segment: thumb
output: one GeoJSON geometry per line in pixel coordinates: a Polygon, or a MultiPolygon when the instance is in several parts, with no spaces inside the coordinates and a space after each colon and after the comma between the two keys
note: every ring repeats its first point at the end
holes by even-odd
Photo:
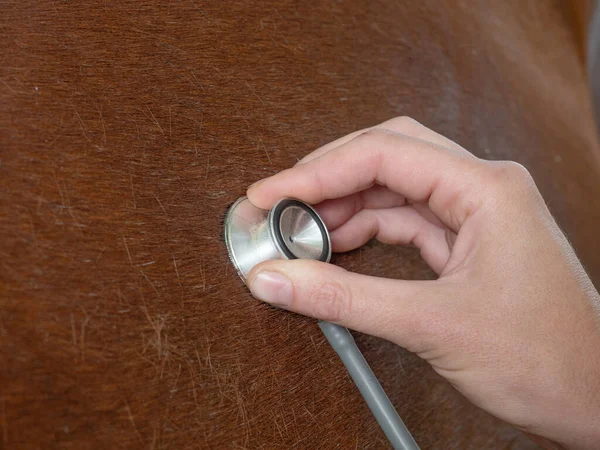
{"type": "Polygon", "coordinates": [[[349,272],[337,266],[312,260],[277,260],[264,262],[254,267],[249,274],[247,284],[254,297],[275,306],[390,340],[411,351],[419,352],[430,347],[438,334],[435,325],[446,322],[440,316],[445,308],[440,308],[442,296],[438,281],[406,281],[372,277],[349,272]]]}

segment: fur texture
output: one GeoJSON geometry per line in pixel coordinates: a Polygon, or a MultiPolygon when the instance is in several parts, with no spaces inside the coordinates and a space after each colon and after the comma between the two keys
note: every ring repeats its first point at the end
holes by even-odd
{"type": "MultiPolygon", "coordinates": [[[[341,135],[398,115],[410,115],[488,159],[514,159],[527,166],[596,283],[600,283],[600,254],[596,232],[600,227],[600,154],[594,133],[583,67],[569,19],[559,2],[356,1],[156,1],[86,2],[9,0],[3,4],[0,103],[0,448],[381,449],[389,446],[354,386],[313,320],[274,310],[254,300],[231,268],[221,236],[223,211],[254,181],[285,168],[313,149],[341,135]]],[[[422,449],[527,449],[536,446],[520,433],[472,406],[418,358],[389,343],[359,335],[356,340],[422,449]]],[[[381,276],[415,279],[433,277],[413,250],[372,244],[333,261],[349,269],[381,276]]]]}

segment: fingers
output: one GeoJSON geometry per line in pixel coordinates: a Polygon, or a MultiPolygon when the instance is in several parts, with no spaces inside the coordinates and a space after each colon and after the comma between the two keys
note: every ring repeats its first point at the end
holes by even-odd
{"type": "Polygon", "coordinates": [[[386,121],[378,125],[360,130],[349,134],[323,146],[309,154],[299,161],[298,164],[304,164],[348,142],[367,131],[373,129],[378,129],[389,130],[415,138],[431,142],[444,147],[458,151],[468,153],[465,149],[449,139],[424,126],[412,118],[401,116],[386,121]]]}
{"type": "Polygon", "coordinates": [[[333,322],[356,330],[391,340],[411,351],[424,351],[435,337],[435,325],[445,322],[439,316],[445,309],[440,306],[448,294],[439,281],[402,281],[371,277],[352,273],[330,264],[306,260],[268,261],[253,268],[248,277],[248,285],[255,297],[273,305],[322,320],[333,322]]]}
{"type": "Polygon", "coordinates": [[[446,226],[456,232],[465,219],[477,205],[481,193],[472,187],[478,160],[424,141],[387,131],[370,130],[318,158],[279,173],[250,187],[248,194],[250,201],[261,208],[268,209],[281,197],[294,197],[312,204],[319,203],[324,200],[345,197],[369,188],[377,184],[385,186],[400,195],[417,202],[428,202],[430,209],[446,226]]]}
{"type": "Polygon", "coordinates": [[[374,237],[379,241],[388,244],[414,245],[420,249],[421,255],[425,261],[436,273],[440,274],[448,261],[450,254],[450,248],[447,240],[446,229],[433,224],[425,218],[414,208],[410,206],[404,206],[395,208],[376,210],[365,209],[359,212],[349,220],[331,233],[333,252],[344,252],[360,247],[374,237]]]}
{"type": "Polygon", "coordinates": [[[366,128],[351,133],[335,140],[315,150],[304,157],[295,164],[298,165],[304,164],[312,160],[317,158],[330,151],[352,140],[361,134],[362,134],[371,128],[366,128]]]}
{"type": "Polygon", "coordinates": [[[393,192],[386,187],[376,185],[368,189],[345,197],[325,201],[315,206],[315,208],[329,229],[331,231],[342,225],[358,212],[364,209],[382,209],[405,205],[406,201],[405,197],[393,192]]]}

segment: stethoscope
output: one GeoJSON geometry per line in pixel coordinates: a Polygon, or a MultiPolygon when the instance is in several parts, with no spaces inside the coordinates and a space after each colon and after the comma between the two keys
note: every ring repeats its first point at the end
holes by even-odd
{"type": "MultiPolygon", "coordinates": [[[[323,221],[314,209],[306,203],[295,199],[285,198],[279,201],[268,211],[256,207],[245,196],[235,202],[227,211],[224,223],[224,236],[230,258],[238,273],[245,282],[252,267],[263,261],[281,259],[312,259],[329,263],[331,256],[331,246],[329,233],[323,221]]],[[[345,327],[319,320],[319,326],[330,344],[339,356],[392,446],[396,450],[419,450],[418,446],[398,414],[357,346],[350,332],[345,327]]]]}

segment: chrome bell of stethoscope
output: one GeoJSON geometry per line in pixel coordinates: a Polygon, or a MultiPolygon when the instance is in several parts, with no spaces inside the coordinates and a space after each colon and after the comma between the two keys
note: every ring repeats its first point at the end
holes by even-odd
{"type": "Polygon", "coordinates": [[[224,228],[225,240],[229,254],[231,260],[241,278],[245,281],[251,269],[257,264],[264,261],[278,259],[311,259],[329,262],[331,255],[331,246],[329,234],[323,221],[312,207],[301,201],[289,198],[284,198],[278,201],[269,211],[261,209],[253,205],[245,196],[235,202],[228,210],[225,217],[224,228]]]}

